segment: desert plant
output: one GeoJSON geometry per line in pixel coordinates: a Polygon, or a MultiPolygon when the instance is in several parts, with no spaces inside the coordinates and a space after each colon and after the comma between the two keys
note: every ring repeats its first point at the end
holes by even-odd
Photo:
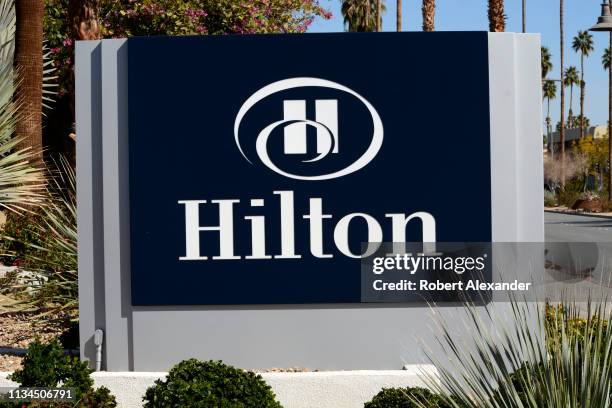
{"type": "Polygon", "coordinates": [[[275,394],[260,375],[235,368],[218,361],[209,361],[205,362],[194,359],[189,359],[179,363],[171,369],[165,380],[157,380],[154,386],[149,388],[143,398],[145,408],[196,407],[242,408],[281,408],[280,404],[275,400],[275,394]]]}
{"type": "Polygon", "coordinates": [[[553,158],[550,156],[546,156],[544,160],[544,174],[545,182],[549,190],[557,193],[563,184],[563,180],[570,180],[580,176],[585,176],[588,172],[589,166],[588,157],[583,154],[579,153],[577,154],[567,155],[563,157],[553,158]]]}
{"type": "Polygon", "coordinates": [[[13,305],[18,308],[25,307],[47,313],[65,312],[76,320],[78,312],[77,237],[76,220],[76,185],[75,172],[65,159],[61,160],[49,170],[46,204],[34,214],[12,217],[1,235],[3,251],[2,256],[18,266],[34,274],[35,279],[17,279],[10,287],[4,288],[22,295],[20,301],[13,305]]]}
{"type": "Polygon", "coordinates": [[[547,207],[555,207],[557,204],[557,199],[555,193],[551,191],[547,190],[545,190],[544,195],[544,205],[547,207]]]}
{"type": "Polygon", "coordinates": [[[68,407],[87,408],[112,408],[116,407],[115,399],[105,387],[93,389],[93,381],[90,376],[92,371],[88,368],[87,363],[79,361],[77,357],[66,355],[59,342],[55,340],[45,344],[37,341],[30,344],[26,355],[23,361],[23,368],[14,372],[9,378],[24,387],[61,387],[75,389],[75,400],[62,403],[54,403],[38,402],[27,405],[21,403],[17,406],[38,407],[55,407],[59,408],[68,407]]]}
{"type": "MultiPolygon", "coordinates": [[[[541,303],[522,301],[512,297],[505,314],[490,303],[484,309],[466,303],[466,329],[473,333],[473,345],[463,345],[456,343],[446,323],[442,324],[443,335],[441,343],[451,357],[451,369],[430,353],[430,358],[437,365],[441,378],[441,384],[429,378],[429,384],[435,392],[452,392],[461,403],[471,407],[484,408],[609,408],[611,403],[610,394],[612,387],[612,327],[602,321],[611,319],[611,313],[604,300],[598,303],[587,301],[581,304],[563,301],[554,309],[542,307],[541,303]]],[[[454,408],[461,407],[451,397],[443,395],[444,400],[454,408]]]]}

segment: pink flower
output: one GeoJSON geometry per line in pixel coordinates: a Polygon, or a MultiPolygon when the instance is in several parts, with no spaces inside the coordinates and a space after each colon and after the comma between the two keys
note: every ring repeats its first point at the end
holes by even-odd
{"type": "Polygon", "coordinates": [[[73,45],[73,40],[69,38],[65,38],[67,39],[64,39],[63,44],[64,46],[69,47],[73,45]]]}

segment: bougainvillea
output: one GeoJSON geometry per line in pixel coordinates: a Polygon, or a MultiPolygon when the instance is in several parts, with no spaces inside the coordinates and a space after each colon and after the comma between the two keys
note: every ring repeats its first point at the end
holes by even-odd
{"type": "MultiPolygon", "coordinates": [[[[117,38],[135,36],[166,35],[239,34],[262,33],[304,33],[317,16],[328,20],[332,15],[320,5],[318,0],[141,0],[101,0],[99,14],[103,38],[117,38]]],[[[46,0],[46,13],[44,22],[46,43],[58,72],[60,83],[60,95],[73,92],[73,65],[74,43],[68,23],[68,0],[46,0]]]]}

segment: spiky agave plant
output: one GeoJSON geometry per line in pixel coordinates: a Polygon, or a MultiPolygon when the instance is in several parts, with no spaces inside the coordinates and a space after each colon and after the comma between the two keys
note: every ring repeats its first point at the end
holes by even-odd
{"type": "Polygon", "coordinates": [[[15,20],[14,0],[0,0],[0,206],[10,210],[23,210],[42,203],[44,184],[44,173],[30,164],[34,156],[30,150],[17,148],[19,141],[14,135],[15,126],[19,113],[19,103],[13,101],[16,76],[13,68],[15,20]]]}
{"type": "MultiPolygon", "coordinates": [[[[21,261],[23,266],[29,273],[14,279],[9,290],[17,293],[18,301],[11,305],[14,310],[38,311],[40,318],[50,314],[56,315],[60,313],[74,320],[78,318],[77,236],[76,211],[76,179],[75,172],[66,159],[62,158],[48,168],[48,183],[46,189],[46,201],[35,216],[31,217],[28,227],[28,240],[20,243],[24,248],[21,261]]],[[[4,236],[8,240],[14,240],[14,237],[4,236]]],[[[10,252],[3,255],[12,255],[10,252]]]]}
{"type": "Polygon", "coordinates": [[[447,323],[441,322],[442,336],[440,343],[451,360],[445,362],[428,352],[430,360],[438,367],[441,383],[431,376],[427,378],[430,387],[443,394],[447,404],[454,408],[474,407],[486,408],[608,408],[612,406],[611,398],[612,326],[607,323],[612,317],[605,301],[595,302],[591,300],[581,303],[563,301],[555,307],[538,303],[529,303],[513,298],[505,307],[505,316],[493,303],[483,308],[468,303],[465,308],[466,313],[465,328],[474,335],[472,344],[459,344],[455,339],[447,323]]]}

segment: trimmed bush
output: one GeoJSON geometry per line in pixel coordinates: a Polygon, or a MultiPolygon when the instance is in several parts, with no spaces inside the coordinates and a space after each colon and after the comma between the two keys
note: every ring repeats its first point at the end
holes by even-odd
{"type": "Polygon", "coordinates": [[[365,403],[364,408],[421,408],[424,406],[428,408],[450,408],[450,405],[446,404],[441,396],[433,393],[427,389],[418,387],[410,387],[406,388],[385,388],[380,392],[369,402],[365,403]]]}
{"type": "Polygon", "coordinates": [[[164,381],[160,380],[155,381],[155,385],[147,390],[143,399],[145,408],[195,407],[236,408],[282,408],[270,386],[266,384],[261,376],[252,372],[248,372],[225,364],[220,361],[209,361],[205,362],[194,359],[190,359],[181,362],[173,367],[164,381]]]}
{"type": "Polygon", "coordinates": [[[58,387],[61,382],[62,387],[75,389],[77,402],[54,403],[44,402],[39,402],[27,404],[18,404],[19,407],[44,407],[113,408],[117,406],[115,399],[107,388],[101,387],[97,389],[93,389],[93,381],[90,375],[92,371],[85,362],[81,362],[77,357],[65,355],[61,345],[56,339],[46,344],[36,341],[30,344],[23,362],[23,368],[10,375],[9,379],[19,383],[21,387],[58,387]]]}

